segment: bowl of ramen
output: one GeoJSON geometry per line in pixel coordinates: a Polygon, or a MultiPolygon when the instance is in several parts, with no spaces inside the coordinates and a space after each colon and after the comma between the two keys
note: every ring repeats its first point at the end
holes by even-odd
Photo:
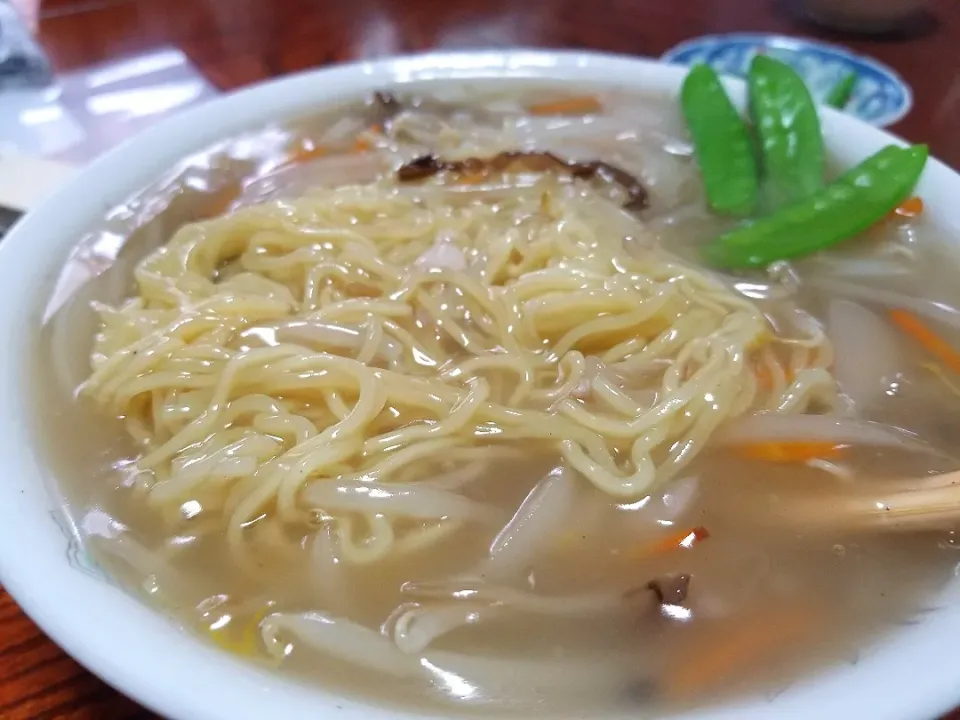
{"type": "Polygon", "coordinates": [[[251,88],[171,118],[94,163],[29,215],[0,246],[0,313],[4,478],[0,486],[0,579],[35,621],[73,656],[110,683],[167,717],[180,719],[492,717],[931,718],[957,702],[960,677],[944,639],[960,632],[956,563],[960,316],[955,287],[960,178],[917,146],[813,103],[800,77],[774,58],[757,58],[745,83],[722,81],[710,70],[598,54],[516,51],[407,57],[322,70],[251,88]]]}

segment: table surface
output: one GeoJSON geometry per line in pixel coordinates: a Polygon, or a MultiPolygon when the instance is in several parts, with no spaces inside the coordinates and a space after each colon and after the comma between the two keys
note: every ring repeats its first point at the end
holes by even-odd
{"type": "MultiPolygon", "coordinates": [[[[654,0],[349,0],[45,0],[14,0],[28,12],[35,12],[37,35],[57,70],[74,69],[127,54],[173,45],[182,49],[221,90],[230,90],[252,82],[334,62],[426,50],[518,46],[587,48],[655,57],[683,39],[712,33],[755,31],[811,36],[842,43],[886,62],[899,71],[915,91],[914,109],[894,130],[911,140],[929,142],[934,153],[953,167],[960,168],[960,1],[935,0],[930,13],[903,27],[894,37],[864,38],[823,30],[802,20],[790,0],[693,0],[666,2],[654,0]]],[[[0,716],[5,720],[61,718],[104,720],[156,717],[95,679],[50,642],[0,588],[0,716]]],[[[959,711],[944,720],[960,720],[959,711]]]]}

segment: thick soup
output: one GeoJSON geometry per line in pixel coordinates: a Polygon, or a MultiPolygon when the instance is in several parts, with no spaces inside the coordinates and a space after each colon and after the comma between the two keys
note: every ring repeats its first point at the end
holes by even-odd
{"type": "MultiPolygon", "coordinates": [[[[742,223],[718,188],[693,120],[696,155],[677,98],[601,90],[585,92],[500,83],[378,95],[225,142],[196,155],[110,217],[77,247],[52,300],[42,338],[40,425],[71,517],[87,549],[120,581],[202,637],[253,662],[375,702],[433,712],[555,717],[643,716],[744,692],[778,693],[805,672],[851,661],[879,637],[930,608],[958,558],[951,528],[960,508],[952,483],[924,476],[955,469],[960,367],[955,261],[915,200],[842,243],[745,268],[706,261],[701,250],[742,223]]],[[[750,217],[772,217],[801,199],[765,192],[769,166],[750,217]]],[[[804,179],[814,194],[843,168],[804,179]]]]}

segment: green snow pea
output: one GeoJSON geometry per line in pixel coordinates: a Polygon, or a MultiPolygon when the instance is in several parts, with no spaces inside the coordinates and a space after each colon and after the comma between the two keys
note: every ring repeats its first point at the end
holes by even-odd
{"type": "Polygon", "coordinates": [[[686,123],[693,137],[695,152],[711,209],[721,214],[747,216],[755,209],[758,191],[758,172],[754,150],[748,128],[728,97],[715,71],[706,65],[697,65],[690,70],[683,83],[681,91],[681,104],[686,123]]]}
{"type": "Polygon", "coordinates": [[[840,110],[844,109],[849,102],[852,95],[858,79],[857,73],[851,71],[848,73],[835,84],[824,99],[824,104],[840,110]]]}
{"type": "Polygon", "coordinates": [[[806,198],[821,188],[824,174],[824,152],[817,108],[804,81],[789,65],[765,55],[756,55],[748,72],[749,110],[759,142],[765,192],[775,207],[806,198]]]}
{"type": "Polygon", "coordinates": [[[924,144],[908,147],[888,146],[867,159],[812,196],[784,208],[770,216],[741,226],[723,235],[702,250],[709,264],[727,268],[764,266],[775,261],[804,255],[824,249],[856,235],[880,220],[909,196],[920,177],[929,152],[924,144]]]}

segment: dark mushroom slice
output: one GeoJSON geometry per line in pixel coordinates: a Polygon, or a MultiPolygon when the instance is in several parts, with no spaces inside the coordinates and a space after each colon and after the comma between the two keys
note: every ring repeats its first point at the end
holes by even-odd
{"type": "Polygon", "coordinates": [[[387,127],[392,119],[404,110],[404,105],[396,96],[387,91],[375,91],[370,98],[367,103],[373,110],[375,120],[385,127],[387,127]]]}
{"type": "Polygon", "coordinates": [[[686,600],[689,588],[691,576],[688,574],[680,574],[676,575],[664,575],[651,580],[646,587],[654,593],[658,601],[662,605],[680,605],[686,600]]]}
{"type": "MultiPolygon", "coordinates": [[[[639,611],[638,616],[648,619],[653,616],[652,608],[661,608],[666,605],[679,605],[685,601],[688,594],[691,574],[666,574],[655,578],[643,585],[636,586],[623,593],[623,600],[639,611]]],[[[632,704],[647,704],[657,700],[660,694],[659,681],[651,677],[641,677],[624,688],[624,699],[632,704]]]]}
{"type": "Polygon", "coordinates": [[[640,210],[648,206],[648,194],[641,182],[631,174],[622,169],[603,161],[582,162],[566,160],[548,152],[506,151],[488,158],[472,158],[456,161],[445,161],[433,155],[421,156],[401,166],[397,171],[397,179],[401,182],[413,182],[422,180],[442,172],[471,175],[495,172],[506,173],[535,172],[539,173],[551,171],[564,172],[577,179],[590,180],[596,178],[619,185],[627,192],[628,200],[623,207],[632,210],[640,210]]]}
{"type": "Polygon", "coordinates": [[[642,585],[627,590],[623,595],[624,601],[632,601],[651,592],[656,599],[658,605],[670,604],[679,605],[685,601],[688,594],[691,575],[687,574],[666,574],[657,577],[642,585]]]}
{"type": "Polygon", "coordinates": [[[444,169],[442,163],[435,157],[431,155],[425,155],[417,158],[401,166],[397,171],[397,179],[401,182],[412,182],[425,179],[438,173],[444,169]]]}

